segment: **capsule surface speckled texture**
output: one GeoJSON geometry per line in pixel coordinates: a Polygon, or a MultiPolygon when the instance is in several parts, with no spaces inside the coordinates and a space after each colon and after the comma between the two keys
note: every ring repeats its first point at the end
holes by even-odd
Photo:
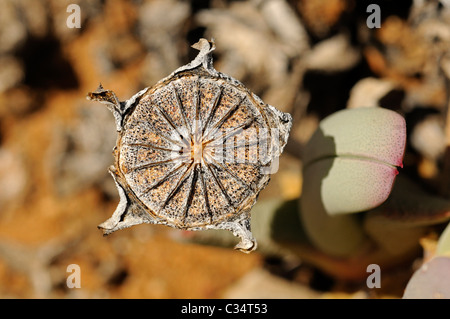
{"type": "Polygon", "coordinates": [[[250,211],[262,189],[268,184],[271,174],[276,172],[279,157],[287,141],[292,122],[291,116],[265,103],[238,81],[213,69],[211,52],[215,49],[214,42],[203,39],[192,46],[200,51],[197,57],[190,63],[178,69],[152,87],[142,90],[126,101],[120,102],[112,91],[104,90],[101,86],[94,92],[88,94],[87,99],[103,102],[113,112],[119,137],[113,152],[116,163],[109,168],[120,194],[120,202],[112,217],[99,226],[105,234],[134,225],[145,223],[162,224],[176,228],[189,230],[226,229],[241,239],[235,248],[245,252],[253,251],[257,246],[250,229],[250,211]]]}

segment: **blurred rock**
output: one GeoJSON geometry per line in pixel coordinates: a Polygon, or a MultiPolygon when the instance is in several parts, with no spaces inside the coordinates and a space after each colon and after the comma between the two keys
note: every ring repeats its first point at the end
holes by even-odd
{"type": "Polygon", "coordinates": [[[49,31],[49,27],[48,23],[49,19],[48,2],[47,0],[21,0],[13,2],[18,6],[21,18],[23,23],[27,26],[27,30],[32,37],[44,37],[49,31]]]}
{"type": "Polygon", "coordinates": [[[281,83],[285,80],[289,62],[287,54],[278,40],[272,35],[270,27],[260,11],[252,2],[233,2],[228,9],[214,9],[201,11],[196,15],[196,19],[199,24],[207,27],[207,36],[215,38],[217,45],[217,52],[221,55],[221,59],[217,62],[217,69],[238,79],[249,77],[251,83],[247,85],[257,93],[263,88],[281,83]]]}
{"type": "Polygon", "coordinates": [[[28,180],[28,175],[22,159],[18,153],[13,150],[2,147],[0,150],[0,163],[3,163],[0,167],[0,207],[2,207],[2,211],[0,211],[0,215],[6,211],[6,207],[12,205],[16,207],[21,205],[22,199],[25,194],[25,190],[28,180]]]}
{"type": "Polygon", "coordinates": [[[9,53],[17,49],[21,45],[25,42],[27,35],[27,31],[26,26],[21,19],[18,11],[16,8],[15,1],[6,0],[0,2],[0,54],[9,53]]]}
{"type": "Polygon", "coordinates": [[[259,0],[260,4],[259,4],[262,15],[268,25],[276,36],[276,37],[286,48],[285,50],[289,56],[296,56],[302,53],[309,48],[309,40],[305,29],[298,16],[285,0],[259,0]]]}
{"type": "Polygon", "coordinates": [[[410,135],[410,142],[413,147],[420,153],[427,158],[435,161],[439,159],[444,153],[446,146],[446,140],[442,118],[441,116],[437,115],[429,115],[418,123],[414,128],[410,135]]]}
{"type": "Polygon", "coordinates": [[[138,19],[138,31],[140,39],[147,51],[147,55],[144,68],[143,81],[146,85],[152,85],[161,79],[167,76],[181,65],[183,65],[179,52],[179,46],[180,42],[184,43],[180,33],[190,14],[190,7],[187,2],[172,0],[157,0],[155,1],[146,1],[140,9],[138,19]]]}
{"type": "Polygon", "coordinates": [[[310,70],[318,70],[324,72],[338,72],[347,70],[355,66],[360,61],[361,55],[359,51],[351,46],[349,37],[343,34],[339,34],[331,38],[322,41],[315,45],[312,50],[308,55],[306,62],[307,68],[310,70]]]}
{"type": "Polygon", "coordinates": [[[318,0],[312,1],[302,0],[297,2],[297,7],[303,18],[308,31],[318,38],[323,38],[327,36],[336,25],[344,11],[349,8],[345,0],[318,0]]]}
{"type": "Polygon", "coordinates": [[[334,292],[324,293],[322,296],[323,299],[369,299],[368,293],[364,291],[359,291],[352,293],[338,292],[334,292]]]}
{"type": "Polygon", "coordinates": [[[420,73],[424,64],[425,66],[427,55],[427,48],[422,45],[420,37],[411,27],[407,22],[396,16],[391,16],[386,19],[381,28],[377,30],[377,37],[385,47],[385,57],[392,68],[396,71],[408,76],[414,76],[414,74],[420,73]]]}
{"type": "Polygon", "coordinates": [[[349,99],[347,104],[347,108],[369,107],[373,107],[380,106],[380,100],[384,97],[390,92],[396,88],[396,86],[393,82],[386,80],[374,78],[364,78],[359,81],[355,84],[351,90],[349,99]]]}
{"type": "Polygon", "coordinates": [[[106,109],[99,106],[88,106],[80,108],[80,118],[69,127],[56,126],[54,131],[55,137],[49,152],[49,170],[52,174],[58,195],[68,195],[72,193],[95,185],[106,186],[103,190],[109,195],[115,197],[115,191],[107,185],[113,184],[106,169],[113,163],[112,150],[115,144],[116,137],[114,133],[115,124],[113,118],[106,109]],[[112,183],[103,183],[106,180],[112,183]]]}
{"type": "Polygon", "coordinates": [[[233,2],[226,8],[202,10],[195,16],[197,24],[206,27],[206,37],[215,37],[219,58],[216,63],[216,67],[219,71],[230,75],[239,80],[245,79],[246,85],[257,94],[261,96],[266,103],[275,105],[283,111],[288,111],[296,101],[304,71],[304,64],[301,57],[309,51],[309,42],[301,20],[285,1],[269,0],[261,1],[233,2]]]}
{"type": "Polygon", "coordinates": [[[157,0],[153,1],[146,1],[139,10],[139,33],[144,44],[149,48],[156,47],[167,39],[170,41],[172,36],[177,36],[177,34],[190,13],[190,7],[188,3],[176,0],[157,0]],[[154,39],[152,36],[156,35],[157,34],[163,37],[162,39],[154,39]]]}
{"type": "Polygon", "coordinates": [[[449,79],[450,79],[450,54],[448,51],[447,54],[442,57],[441,64],[442,69],[445,74],[446,78],[449,79]]]}
{"type": "Polygon", "coordinates": [[[134,61],[144,55],[144,49],[142,45],[135,36],[128,33],[119,33],[112,36],[110,40],[105,45],[105,54],[107,54],[107,60],[110,64],[108,67],[109,70],[120,69],[130,63],[134,61]]]}
{"type": "Polygon", "coordinates": [[[408,21],[395,16],[389,16],[384,22],[382,27],[375,32],[375,36],[383,46],[383,52],[380,57],[385,64],[381,73],[402,85],[406,90],[405,105],[409,110],[418,105],[425,105],[435,107],[439,109],[446,103],[446,85],[441,68],[440,61],[447,52],[450,45],[450,29],[449,8],[438,1],[414,1],[408,21]]]}
{"type": "Polygon", "coordinates": [[[42,106],[43,98],[43,94],[34,90],[27,86],[21,85],[10,89],[0,94],[0,118],[4,117],[15,116],[19,117],[28,114],[42,106]]]}
{"type": "Polygon", "coordinates": [[[229,299],[306,299],[319,298],[320,295],[316,292],[307,287],[277,277],[262,269],[256,268],[244,276],[225,291],[222,298],[229,299]]]}
{"type": "Polygon", "coordinates": [[[11,53],[20,48],[29,37],[43,38],[49,31],[49,27],[48,23],[49,19],[48,5],[48,1],[44,0],[21,0],[17,1],[5,0],[0,2],[0,54],[5,53],[11,53]]]}
{"type": "Polygon", "coordinates": [[[23,67],[21,61],[11,56],[0,56],[0,93],[5,91],[17,85],[21,82],[24,77],[24,72],[23,67]]]}
{"type": "Polygon", "coordinates": [[[450,22],[450,2],[447,0],[433,0],[429,1],[421,0],[413,0],[412,6],[409,19],[413,25],[419,25],[428,20],[439,20],[446,23],[450,22]]]}

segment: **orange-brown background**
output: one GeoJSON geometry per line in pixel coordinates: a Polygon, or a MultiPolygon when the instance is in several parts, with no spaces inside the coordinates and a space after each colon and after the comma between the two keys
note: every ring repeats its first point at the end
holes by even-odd
{"type": "MultiPolygon", "coordinates": [[[[125,100],[142,88],[153,84],[193,58],[197,52],[189,47],[201,37],[214,37],[216,42],[215,68],[241,80],[267,102],[295,116],[291,138],[303,144],[313,132],[321,118],[346,106],[351,90],[360,79],[370,76],[393,83],[391,96],[383,102],[388,107],[404,113],[419,105],[425,110],[443,110],[447,96],[444,80],[434,70],[433,56],[440,47],[427,45],[409,21],[411,2],[399,5],[391,1],[381,2],[382,26],[379,30],[367,29],[365,6],[358,1],[342,0],[284,1],[282,6],[270,9],[267,1],[159,1],[155,0],[137,1],[111,0],[105,1],[19,1],[5,0],[0,3],[0,298],[214,298],[248,296],[295,297],[346,296],[373,296],[366,292],[359,292],[364,283],[349,284],[319,273],[314,266],[272,259],[257,252],[248,255],[226,248],[179,242],[180,232],[161,226],[140,225],[103,238],[96,226],[111,215],[119,201],[114,184],[106,169],[113,161],[111,152],[116,136],[113,117],[102,105],[85,101],[86,93],[96,89],[99,82],[125,100]],[[81,7],[81,29],[71,29],[66,26],[67,6],[75,2],[81,7]],[[66,285],[68,264],[78,264],[81,269],[81,289],[69,289],[66,285]],[[310,55],[311,50],[337,36],[337,45],[328,43],[327,56],[310,55]]],[[[294,143],[281,158],[279,171],[261,195],[260,200],[272,198],[292,199],[301,196],[301,164],[294,143]]],[[[442,169],[442,144],[439,135],[429,157],[418,146],[405,161],[432,189],[442,169]]],[[[387,282],[387,295],[397,297],[412,271],[409,264],[398,278],[399,284],[387,282]]]]}

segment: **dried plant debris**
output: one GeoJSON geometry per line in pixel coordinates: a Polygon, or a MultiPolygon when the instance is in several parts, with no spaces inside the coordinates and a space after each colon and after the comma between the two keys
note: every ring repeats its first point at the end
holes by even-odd
{"type": "Polygon", "coordinates": [[[83,105],[80,109],[79,116],[79,122],[75,125],[65,125],[62,123],[55,124],[53,135],[53,142],[50,146],[48,154],[48,171],[51,172],[57,194],[62,196],[69,195],[93,185],[99,185],[106,194],[113,195],[107,186],[106,180],[108,176],[104,169],[105,166],[110,164],[110,157],[108,153],[115,144],[115,138],[108,133],[114,126],[114,121],[105,109],[97,108],[88,108],[83,105]]]}
{"type": "Polygon", "coordinates": [[[255,90],[261,90],[265,88],[282,88],[289,80],[291,61],[309,51],[309,41],[301,21],[297,18],[289,5],[283,1],[263,1],[258,6],[253,0],[244,2],[231,2],[228,8],[203,10],[197,13],[195,17],[196,23],[206,28],[207,34],[213,36],[221,45],[219,49],[221,70],[238,78],[248,78],[248,86],[255,90]]]}
{"type": "Polygon", "coordinates": [[[23,199],[26,188],[29,181],[29,176],[22,157],[19,152],[14,149],[10,149],[6,147],[0,147],[0,161],[3,165],[0,169],[0,187],[2,190],[0,193],[0,206],[2,209],[0,212],[0,216],[2,216],[8,206],[19,206],[23,199]]]}
{"type": "Polygon", "coordinates": [[[265,103],[237,80],[214,69],[212,62],[212,52],[215,48],[214,41],[201,40],[192,46],[200,51],[196,58],[188,64],[178,69],[152,87],[143,89],[126,102],[120,102],[112,91],[105,90],[100,86],[97,91],[88,94],[88,99],[105,103],[114,116],[119,136],[114,150],[115,164],[110,170],[119,191],[120,202],[112,217],[99,226],[105,234],[141,223],[162,224],[177,228],[190,230],[225,229],[230,231],[241,240],[235,248],[245,252],[253,251],[257,246],[250,229],[250,211],[260,192],[268,184],[271,174],[276,171],[279,157],[287,141],[292,122],[291,116],[265,103]]]}

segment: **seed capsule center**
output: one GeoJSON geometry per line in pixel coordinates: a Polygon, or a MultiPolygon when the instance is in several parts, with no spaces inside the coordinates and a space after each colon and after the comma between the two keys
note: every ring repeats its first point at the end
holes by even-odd
{"type": "Polygon", "coordinates": [[[196,163],[201,163],[202,158],[203,154],[203,144],[200,140],[200,142],[198,142],[194,140],[194,142],[192,146],[191,147],[191,157],[195,164],[196,163]]]}
{"type": "Polygon", "coordinates": [[[191,146],[191,158],[194,162],[195,163],[201,163],[203,155],[204,143],[203,145],[202,137],[202,133],[201,126],[202,128],[200,121],[196,120],[194,124],[194,133],[192,137],[191,146]]]}

